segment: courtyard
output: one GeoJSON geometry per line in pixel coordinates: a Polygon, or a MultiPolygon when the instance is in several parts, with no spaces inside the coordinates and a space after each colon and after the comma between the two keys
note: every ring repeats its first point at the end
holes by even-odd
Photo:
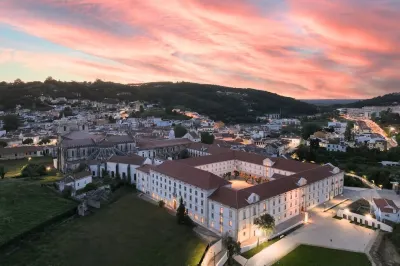
{"type": "Polygon", "coordinates": [[[228,181],[232,184],[231,188],[235,190],[239,190],[249,187],[254,186],[253,184],[249,183],[246,182],[246,181],[239,179],[235,180],[230,180],[228,181]]]}
{"type": "Polygon", "coordinates": [[[139,265],[143,266],[162,265],[197,265],[201,258],[206,246],[194,233],[191,228],[177,224],[175,218],[159,207],[138,198],[135,193],[130,193],[112,204],[108,205],[89,216],[75,219],[60,226],[43,235],[39,239],[29,243],[24,243],[19,250],[8,256],[0,253],[1,266],[30,265],[34,266],[53,265],[96,265],[100,266],[105,265],[139,265]]]}
{"type": "MultiPolygon", "coordinates": [[[[361,253],[368,249],[376,237],[377,232],[369,229],[352,224],[345,220],[339,220],[331,218],[337,213],[335,209],[324,212],[324,205],[315,208],[309,212],[309,222],[302,227],[268,247],[248,260],[246,266],[258,266],[271,265],[294,250],[298,245],[303,244],[317,246],[332,249],[337,249],[361,253]]],[[[310,264],[313,265],[320,265],[318,264],[310,264]]]]}

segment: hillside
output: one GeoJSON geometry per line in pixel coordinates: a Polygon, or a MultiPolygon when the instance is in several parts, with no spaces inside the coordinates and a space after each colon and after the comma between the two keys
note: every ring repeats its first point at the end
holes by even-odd
{"type": "Polygon", "coordinates": [[[178,83],[164,82],[130,85],[100,81],[79,83],[75,82],[63,82],[52,80],[48,80],[44,82],[14,83],[15,84],[0,83],[0,94],[8,97],[0,97],[0,109],[13,109],[17,103],[26,108],[42,109],[46,107],[38,100],[39,96],[65,97],[69,99],[85,99],[101,101],[114,99],[127,102],[139,100],[158,103],[165,107],[167,106],[174,107],[178,106],[190,109],[209,116],[215,120],[222,120],[228,123],[236,123],[255,122],[255,117],[268,113],[275,113],[282,112],[282,116],[313,114],[318,111],[316,106],[293,99],[269,92],[251,89],[242,89],[211,85],[182,82],[178,83]]]}
{"type": "Polygon", "coordinates": [[[392,94],[388,94],[365,100],[358,101],[354,103],[347,104],[346,107],[359,108],[366,106],[385,106],[396,105],[400,104],[400,93],[390,93],[392,94]]]}

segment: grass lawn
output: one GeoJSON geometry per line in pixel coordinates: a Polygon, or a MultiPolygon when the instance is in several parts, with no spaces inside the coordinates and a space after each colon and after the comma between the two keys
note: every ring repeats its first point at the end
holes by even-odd
{"type": "Polygon", "coordinates": [[[304,245],[300,245],[295,249],[276,263],[275,262],[274,266],[294,266],[292,265],[301,266],[335,266],[339,265],[344,266],[367,266],[371,264],[366,254],[362,253],[352,252],[326,248],[304,245]]]}
{"type": "Polygon", "coordinates": [[[143,266],[166,265],[180,266],[197,265],[205,249],[206,245],[194,233],[190,228],[177,224],[175,218],[159,207],[139,199],[133,193],[123,197],[114,203],[106,206],[89,216],[75,219],[48,232],[38,240],[26,244],[10,256],[3,258],[2,266],[14,265],[28,265],[35,266],[58,265],[62,266],[71,265],[90,265],[103,266],[116,265],[120,266],[127,265],[143,266]]]}
{"type": "Polygon", "coordinates": [[[30,229],[43,222],[76,206],[75,202],[62,198],[47,188],[40,186],[40,182],[36,181],[29,181],[22,179],[7,179],[5,180],[0,180],[0,245],[6,241],[30,229]]]}
{"type": "Polygon", "coordinates": [[[53,158],[48,156],[44,156],[42,157],[33,157],[30,161],[26,158],[27,159],[10,160],[6,160],[0,161],[0,165],[4,166],[7,172],[5,176],[6,178],[10,178],[15,177],[20,175],[21,173],[22,168],[29,163],[43,164],[47,167],[48,166],[53,166],[53,158]]]}
{"type": "Polygon", "coordinates": [[[259,246],[247,251],[240,255],[247,259],[249,259],[255,255],[263,250],[263,249],[268,247],[273,244],[279,240],[279,238],[277,238],[263,243],[259,245],[259,246]]]}

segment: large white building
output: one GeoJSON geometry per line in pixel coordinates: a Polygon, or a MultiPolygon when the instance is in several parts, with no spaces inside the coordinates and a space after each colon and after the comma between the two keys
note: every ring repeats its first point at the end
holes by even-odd
{"type": "Polygon", "coordinates": [[[276,225],[295,217],[319,204],[325,202],[342,193],[343,187],[343,173],[337,168],[329,164],[323,165],[312,164],[279,158],[269,158],[261,155],[226,149],[222,149],[218,152],[215,146],[209,149],[203,144],[190,145],[191,154],[198,157],[174,161],[168,160],[159,165],[145,165],[136,169],[137,173],[137,189],[147,194],[156,201],[163,200],[172,210],[178,207],[180,198],[182,198],[190,216],[197,223],[219,234],[228,233],[241,242],[248,240],[256,235],[257,228],[254,224],[254,219],[266,213],[275,217],[276,225]],[[237,181],[229,181],[222,178],[223,175],[229,172],[233,175],[235,171],[263,179],[260,184],[249,184],[237,186],[237,181]],[[194,153],[197,148],[201,153],[194,153]]]}

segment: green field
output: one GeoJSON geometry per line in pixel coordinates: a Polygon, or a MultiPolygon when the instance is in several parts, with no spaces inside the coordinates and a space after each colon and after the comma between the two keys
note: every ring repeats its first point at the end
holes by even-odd
{"type": "Polygon", "coordinates": [[[279,238],[277,238],[263,243],[256,247],[241,254],[244,258],[249,259],[266,248],[273,244],[279,240],[279,238]]]}
{"type": "Polygon", "coordinates": [[[8,178],[16,177],[20,175],[21,173],[22,168],[29,163],[42,164],[46,166],[53,166],[53,158],[51,157],[45,156],[43,157],[34,157],[29,161],[28,159],[8,160],[4,160],[0,161],[0,165],[4,166],[6,170],[6,174],[5,177],[8,178]]]}
{"type": "Polygon", "coordinates": [[[337,265],[346,266],[367,266],[371,265],[371,264],[366,254],[362,253],[352,252],[326,248],[304,245],[300,245],[290,253],[274,264],[274,266],[339,266],[337,265]]]}
{"type": "Polygon", "coordinates": [[[22,179],[8,179],[4,180],[0,180],[0,245],[6,241],[38,225],[47,220],[76,206],[75,202],[65,199],[60,197],[48,188],[40,186],[40,182],[36,181],[29,181],[22,179]]]}
{"type": "Polygon", "coordinates": [[[143,266],[166,265],[180,266],[197,265],[207,245],[195,236],[192,230],[185,226],[177,224],[175,218],[169,214],[163,209],[137,198],[135,194],[129,194],[112,204],[105,206],[92,215],[76,219],[60,226],[47,233],[38,240],[24,245],[17,251],[11,255],[3,258],[2,266],[13,265],[36,265],[40,266],[53,265],[90,265],[103,266],[116,265],[120,266],[127,265],[143,266]]]}

